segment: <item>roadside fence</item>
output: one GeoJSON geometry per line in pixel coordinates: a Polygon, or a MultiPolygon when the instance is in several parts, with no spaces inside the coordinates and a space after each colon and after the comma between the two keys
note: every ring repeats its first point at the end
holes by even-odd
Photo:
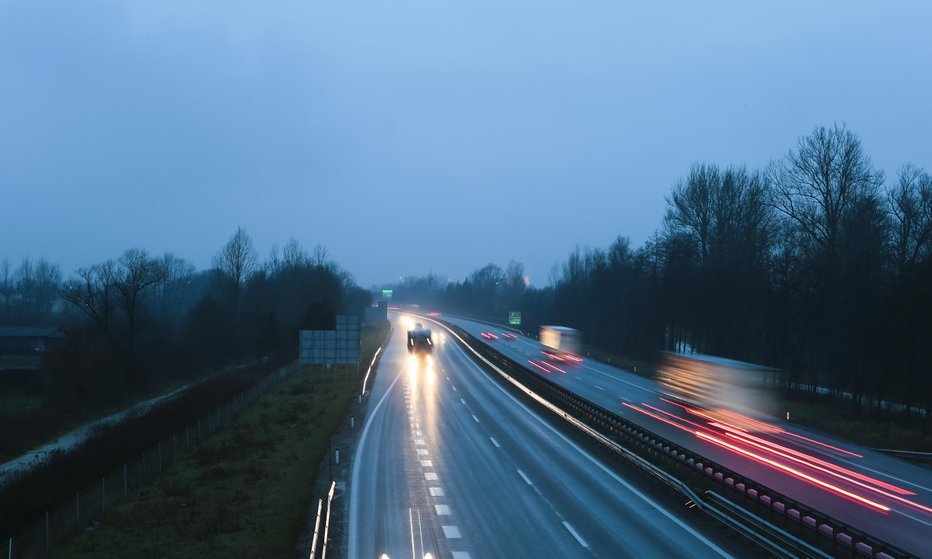
{"type": "Polygon", "coordinates": [[[162,440],[134,460],[103,477],[99,482],[76,494],[60,508],[47,512],[21,534],[4,542],[4,553],[0,556],[9,559],[30,559],[46,557],[54,550],[85,531],[93,531],[98,527],[100,517],[113,506],[125,500],[139,488],[159,475],[173,461],[185,455],[202,441],[225,426],[242,411],[258,400],[261,396],[301,367],[296,361],[284,366],[259,381],[227,402],[162,440]]]}

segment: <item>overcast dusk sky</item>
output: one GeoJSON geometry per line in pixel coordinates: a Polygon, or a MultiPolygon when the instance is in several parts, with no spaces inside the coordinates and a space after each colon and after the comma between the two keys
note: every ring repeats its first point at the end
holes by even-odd
{"type": "Polygon", "coordinates": [[[522,261],[533,283],[546,285],[549,268],[576,246],[605,246],[622,234],[639,247],[661,224],[667,192],[695,161],[763,167],[818,125],[847,122],[889,182],[905,162],[932,169],[932,2],[660,2],[512,0],[291,1],[0,1],[0,258],[44,257],[60,265],[65,274],[139,245],[157,254],[169,250],[203,268],[239,224],[249,231],[261,256],[293,237],[310,249],[319,243],[364,286],[429,271],[459,279],[488,262],[522,261]]]}

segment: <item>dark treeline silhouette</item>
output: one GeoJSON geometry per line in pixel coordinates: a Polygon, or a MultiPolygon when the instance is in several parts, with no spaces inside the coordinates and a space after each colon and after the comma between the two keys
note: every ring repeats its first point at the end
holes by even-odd
{"type": "Polygon", "coordinates": [[[606,249],[577,249],[552,271],[550,287],[529,290],[511,274],[521,266],[512,262],[507,273],[491,263],[459,282],[442,282],[434,277],[406,279],[395,287],[398,299],[503,320],[507,310],[522,310],[527,330],[549,321],[583,329],[587,342],[610,353],[650,360],[658,350],[689,350],[771,365],[786,370],[789,386],[802,391],[826,391],[851,400],[854,410],[882,415],[884,402],[894,402],[929,411],[932,406],[932,177],[924,170],[906,164],[890,182],[872,164],[856,135],[843,126],[818,127],[764,171],[712,163],[696,164],[667,196],[667,209],[661,227],[644,246],[635,249],[621,236],[606,249]]]}
{"type": "Polygon", "coordinates": [[[311,254],[293,240],[260,263],[248,233],[240,227],[218,251],[211,270],[197,272],[191,263],[169,253],[158,257],[133,247],[115,259],[78,269],[70,279],[63,281],[59,268],[43,260],[24,260],[17,268],[4,261],[0,270],[0,326],[62,326],[68,338],[61,346],[45,354],[38,389],[61,409],[94,408],[167,381],[180,380],[211,369],[263,359],[281,360],[296,357],[297,331],[302,328],[333,328],[337,312],[360,314],[369,301],[369,293],[357,287],[320,246],[311,254]]]}

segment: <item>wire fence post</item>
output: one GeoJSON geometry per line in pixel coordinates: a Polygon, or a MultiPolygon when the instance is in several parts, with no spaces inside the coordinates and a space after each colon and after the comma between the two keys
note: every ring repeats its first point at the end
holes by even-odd
{"type": "Polygon", "coordinates": [[[159,441],[158,446],[157,455],[158,453],[158,471],[161,472],[162,470],[162,458],[161,441],[159,441]]]}
{"type": "Polygon", "coordinates": [[[76,534],[80,532],[80,495],[79,492],[76,496],[76,523],[75,530],[76,534]]]}
{"type": "Polygon", "coordinates": [[[172,459],[174,460],[177,454],[176,445],[176,437],[175,433],[172,433],[172,459]]]}
{"type": "Polygon", "coordinates": [[[101,504],[102,506],[101,511],[103,512],[105,511],[106,501],[106,477],[105,477],[103,478],[102,479],[101,504]]]}
{"type": "Polygon", "coordinates": [[[50,545],[49,526],[49,511],[45,511],[45,542],[46,550],[49,550],[50,545]]]}
{"type": "Polygon", "coordinates": [[[124,496],[125,500],[128,496],[128,484],[127,465],[125,462],[123,466],[124,496]]]}

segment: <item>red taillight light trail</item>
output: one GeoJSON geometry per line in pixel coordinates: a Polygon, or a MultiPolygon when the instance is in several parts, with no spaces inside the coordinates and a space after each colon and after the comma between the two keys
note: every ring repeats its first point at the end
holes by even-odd
{"type": "Polygon", "coordinates": [[[903,495],[915,495],[915,492],[909,491],[876,479],[842,467],[809,455],[747,433],[740,433],[734,434],[728,431],[727,436],[738,439],[744,442],[804,464],[816,469],[826,468],[831,470],[830,474],[838,476],[854,483],[858,482],[846,478],[849,476],[866,483],[878,486],[903,495]],[[783,453],[788,453],[794,457],[787,456],[783,453]]]}
{"type": "Polygon", "coordinates": [[[697,437],[752,459],[758,462],[783,471],[799,479],[821,487],[872,508],[885,512],[890,512],[890,508],[880,503],[866,498],[809,475],[794,468],[759,455],[749,450],[743,449],[713,436],[699,431],[693,432],[697,437]]]}
{"type": "Polygon", "coordinates": [[[547,374],[551,374],[551,372],[547,369],[538,364],[531,360],[529,360],[528,363],[541,370],[547,374]]]}
{"type": "MultiPolygon", "coordinates": [[[[805,466],[930,514],[932,514],[932,508],[887,492],[878,487],[883,487],[900,494],[915,495],[914,493],[819,459],[815,457],[752,435],[739,428],[719,423],[711,423],[710,425],[725,430],[725,435],[741,443],[805,466]]],[[[702,439],[741,455],[860,503],[885,512],[891,509],[885,505],[808,474],[801,470],[759,454],[749,449],[737,446],[717,437],[718,433],[701,424],[680,417],[646,403],[642,403],[643,408],[622,401],[623,406],[636,411],[679,429],[689,432],[702,439]],[[699,429],[695,431],[686,427],[682,423],[690,425],[699,429]]]]}
{"type": "MultiPolygon", "coordinates": [[[[790,460],[838,478],[852,484],[895,500],[923,511],[932,515],[932,508],[927,507],[918,503],[911,501],[897,495],[892,494],[847,476],[808,462],[807,461],[767,447],[746,439],[743,436],[730,433],[726,433],[727,436],[740,440],[744,443],[790,460]]],[[[877,480],[871,481],[887,487],[894,487],[877,480]]],[[[860,475],[854,472],[840,468],[838,469],[853,474],[860,475]]],[[[898,488],[893,488],[899,491],[903,491],[898,488]]],[[[906,494],[916,494],[907,492],[906,494]]]]}
{"type": "Polygon", "coordinates": [[[566,371],[563,370],[545,361],[541,361],[541,363],[547,367],[548,367],[563,374],[566,374],[566,371]]]}

